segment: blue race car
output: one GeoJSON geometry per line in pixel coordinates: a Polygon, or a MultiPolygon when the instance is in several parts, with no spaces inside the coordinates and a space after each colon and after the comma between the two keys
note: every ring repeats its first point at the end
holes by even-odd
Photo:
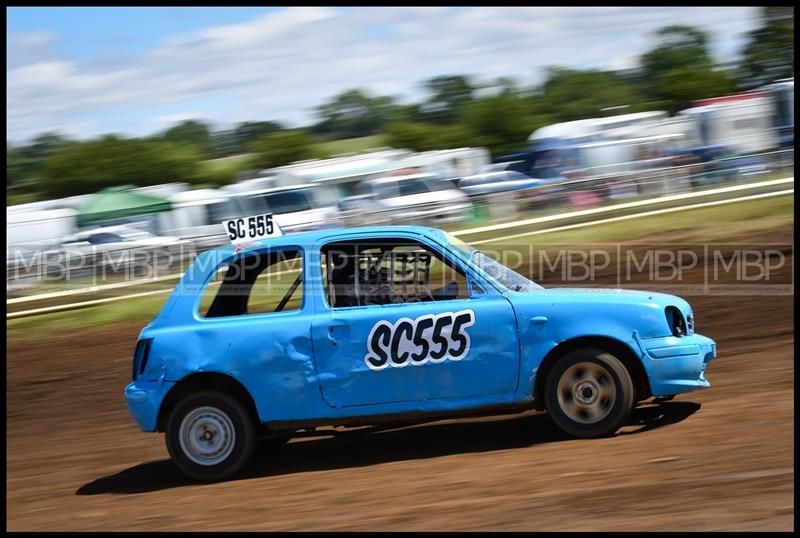
{"type": "Polygon", "coordinates": [[[173,461],[185,474],[199,480],[220,480],[242,469],[260,440],[286,439],[299,430],[323,426],[360,425],[544,408],[558,427],[574,436],[586,438],[611,435],[624,424],[638,401],[710,387],[703,371],[716,354],[715,342],[694,332],[692,307],[683,299],[665,294],[621,290],[545,289],[443,231],[426,227],[388,226],[306,232],[213,249],[200,255],[181,280],[156,318],[141,331],[134,355],[132,381],[124,390],[128,407],[143,432],[166,432],[166,444],[173,461]]]}

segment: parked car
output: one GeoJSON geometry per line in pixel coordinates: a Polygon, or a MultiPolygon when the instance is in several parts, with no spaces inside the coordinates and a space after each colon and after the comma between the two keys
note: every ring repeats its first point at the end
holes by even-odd
{"type": "Polygon", "coordinates": [[[62,248],[67,266],[88,270],[100,268],[105,272],[135,271],[137,268],[151,270],[157,263],[159,268],[166,268],[177,262],[185,256],[191,254],[191,243],[174,236],[159,236],[130,225],[116,225],[85,230],[64,238],[62,248]]]}
{"type": "Polygon", "coordinates": [[[516,171],[506,170],[478,174],[461,178],[458,183],[459,189],[469,196],[474,196],[483,195],[501,192],[516,191],[521,191],[541,186],[545,184],[544,180],[532,178],[516,171]]]}
{"type": "Polygon", "coordinates": [[[502,171],[511,170],[515,170],[515,166],[523,165],[524,161],[516,161],[500,162],[491,164],[484,167],[480,172],[481,173],[497,172],[502,171]]]}
{"type": "Polygon", "coordinates": [[[449,181],[436,174],[421,173],[402,175],[391,175],[362,182],[359,187],[357,196],[350,199],[350,207],[363,217],[362,223],[388,222],[395,224],[440,224],[463,221],[468,211],[469,203],[466,195],[458,189],[449,181]]]}
{"type": "Polygon", "coordinates": [[[156,318],[141,331],[132,362],[132,381],[124,390],[127,407],[143,432],[166,432],[166,445],[173,462],[188,476],[201,480],[218,480],[235,474],[251,458],[256,441],[286,439],[300,430],[318,427],[392,423],[401,419],[472,415],[483,412],[517,412],[531,408],[546,409],[556,426],[575,437],[606,437],[623,425],[638,401],[710,387],[703,373],[716,354],[715,342],[694,332],[694,313],[685,299],[665,294],[620,290],[546,289],[439,229],[405,226],[384,226],[299,233],[205,251],[187,271],[156,318]]]}

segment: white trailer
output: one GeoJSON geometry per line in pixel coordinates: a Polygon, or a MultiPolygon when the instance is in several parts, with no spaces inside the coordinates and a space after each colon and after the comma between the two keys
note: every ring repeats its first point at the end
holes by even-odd
{"type": "Polygon", "coordinates": [[[68,208],[28,211],[7,211],[7,234],[6,241],[8,247],[19,246],[35,249],[55,248],[60,247],[63,238],[77,232],[76,217],[77,211],[68,208]]]}

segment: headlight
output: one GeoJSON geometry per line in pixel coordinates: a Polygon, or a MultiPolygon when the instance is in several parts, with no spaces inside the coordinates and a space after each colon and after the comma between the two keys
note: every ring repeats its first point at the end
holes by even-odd
{"type": "Polygon", "coordinates": [[[673,335],[677,337],[688,335],[686,321],[680,310],[674,306],[669,306],[665,309],[665,313],[668,325],[673,335]]]}

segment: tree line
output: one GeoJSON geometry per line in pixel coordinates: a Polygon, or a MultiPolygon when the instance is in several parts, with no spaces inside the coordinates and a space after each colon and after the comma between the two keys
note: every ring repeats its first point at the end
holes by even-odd
{"type": "Polygon", "coordinates": [[[246,177],[247,171],[283,165],[297,160],[330,156],[323,142],[379,135],[384,146],[421,151],[467,146],[487,147],[494,157],[520,149],[532,131],[544,125],[592,117],[650,110],[665,110],[672,114],[691,105],[691,101],[756,88],[775,80],[793,76],[793,7],[761,7],[761,23],[748,37],[738,62],[715,64],[709,52],[709,36],[700,29],[689,26],[667,26],[655,32],[656,44],[639,58],[639,66],[625,70],[580,70],[557,66],[547,67],[543,84],[525,88],[510,76],[484,82],[463,74],[443,75],[421,82],[426,98],[420,103],[401,104],[392,96],[373,95],[362,89],[352,89],[335,96],[315,108],[316,123],[296,130],[274,121],[243,122],[231,129],[215,130],[206,121],[190,120],[145,138],[126,138],[110,135],[87,141],[70,140],[56,133],[42,133],[25,146],[7,146],[7,203],[95,192],[109,186],[132,184],[141,186],[173,182],[218,186],[246,177]],[[206,161],[244,154],[248,157],[231,159],[231,165],[209,166],[206,161]]]}

